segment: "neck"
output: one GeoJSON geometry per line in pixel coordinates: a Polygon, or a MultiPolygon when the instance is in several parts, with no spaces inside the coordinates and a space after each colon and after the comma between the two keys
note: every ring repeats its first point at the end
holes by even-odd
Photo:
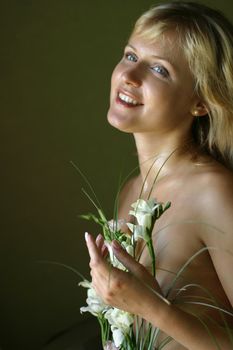
{"type": "Polygon", "coordinates": [[[165,135],[157,137],[153,134],[146,134],[134,134],[135,141],[138,154],[140,172],[141,180],[144,184],[144,191],[149,191],[155,180],[157,181],[168,175],[173,173],[186,163],[190,163],[192,158],[197,150],[191,139],[186,137],[186,142],[184,137],[169,137],[165,135]]]}

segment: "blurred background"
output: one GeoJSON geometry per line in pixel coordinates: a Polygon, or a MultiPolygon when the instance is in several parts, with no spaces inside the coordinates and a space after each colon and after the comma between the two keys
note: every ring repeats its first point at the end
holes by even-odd
{"type": "MultiPolygon", "coordinates": [[[[111,218],[120,175],[125,176],[138,164],[132,136],[121,133],[108,125],[106,121],[111,73],[115,65],[120,59],[129,34],[137,17],[156,2],[149,0],[128,0],[124,1],[104,0],[0,0],[0,65],[1,73],[0,100],[1,146],[0,150],[1,180],[0,309],[0,348],[4,350],[22,349],[27,350],[39,350],[53,338],[69,329],[77,329],[76,333],[81,337],[83,330],[78,326],[86,321],[87,315],[80,315],[79,308],[85,304],[86,291],[76,285],[81,280],[73,272],[61,266],[41,261],[53,261],[73,267],[88,278],[88,258],[84,242],[84,234],[86,230],[97,233],[99,228],[78,218],[81,213],[94,212],[94,208],[81,190],[88,187],[71,162],[75,163],[86,175],[93,186],[107,216],[111,218]]],[[[233,5],[231,1],[220,1],[204,1],[204,3],[221,9],[233,18],[233,5]]]]}

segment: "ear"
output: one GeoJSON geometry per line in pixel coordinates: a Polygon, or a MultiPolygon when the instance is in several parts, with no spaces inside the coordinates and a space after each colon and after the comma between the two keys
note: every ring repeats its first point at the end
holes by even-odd
{"type": "Polygon", "coordinates": [[[191,115],[193,115],[195,117],[199,117],[207,115],[209,112],[209,111],[204,102],[200,101],[199,101],[193,105],[191,109],[191,115]]]}

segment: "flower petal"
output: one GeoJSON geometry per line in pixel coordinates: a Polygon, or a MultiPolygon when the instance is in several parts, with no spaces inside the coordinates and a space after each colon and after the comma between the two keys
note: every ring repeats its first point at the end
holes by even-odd
{"type": "Polygon", "coordinates": [[[115,328],[113,330],[111,327],[113,338],[114,344],[115,344],[117,348],[121,346],[121,345],[124,340],[124,336],[123,332],[119,329],[115,328]]]}

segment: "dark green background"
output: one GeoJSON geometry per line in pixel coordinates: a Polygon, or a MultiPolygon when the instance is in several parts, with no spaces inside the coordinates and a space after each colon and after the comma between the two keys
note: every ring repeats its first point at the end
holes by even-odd
{"type": "MultiPolygon", "coordinates": [[[[23,0],[15,1],[0,1],[0,48],[1,86],[0,91],[1,131],[1,188],[0,301],[0,346],[5,350],[13,349],[38,350],[54,334],[81,320],[79,309],[85,302],[85,291],[77,287],[78,278],[71,272],[59,266],[37,263],[42,260],[56,261],[74,267],[88,277],[88,259],[83,237],[85,230],[98,232],[92,225],[79,219],[79,214],[95,210],[80,190],[85,183],[69,162],[74,161],[88,176],[110,219],[120,173],[126,174],[137,164],[132,137],[114,130],[106,122],[111,71],[121,56],[124,45],[136,18],[154,2],[150,0],[88,0],[23,0]]],[[[223,1],[204,2],[219,7],[230,15],[233,5],[223,1]]]]}

